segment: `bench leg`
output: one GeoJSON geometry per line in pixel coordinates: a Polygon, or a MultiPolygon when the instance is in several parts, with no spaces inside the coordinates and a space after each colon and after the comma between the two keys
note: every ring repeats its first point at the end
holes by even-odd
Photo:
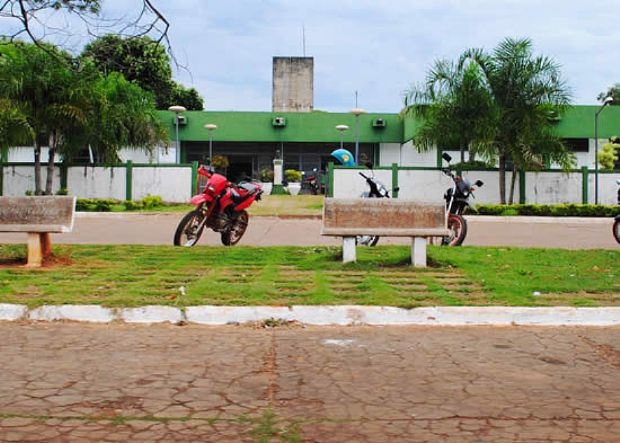
{"type": "Polygon", "coordinates": [[[43,258],[48,258],[52,255],[52,251],[51,234],[49,233],[40,233],[39,235],[40,239],[43,258]]]}
{"type": "Polygon", "coordinates": [[[423,237],[414,237],[412,240],[412,247],[411,251],[412,263],[415,267],[427,267],[427,258],[426,251],[427,239],[423,237]]]}
{"type": "Polygon", "coordinates": [[[28,233],[28,243],[27,241],[28,250],[27,267],[40,267],[43,261],[43,254],[40,233],[28,233]]]}
{"type": "Polygon", "coordinates": [[[354,262],[356,261],[356,237],[343,237],[343,263],[354,262]]]}

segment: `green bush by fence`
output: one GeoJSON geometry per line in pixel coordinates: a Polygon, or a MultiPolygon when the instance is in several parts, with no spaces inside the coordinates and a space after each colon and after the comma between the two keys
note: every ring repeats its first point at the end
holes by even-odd
{"type": "Polygon", "coordinates": [[[556,216],[579,217],[612,217],[620,213],[620,206],[604,205],[578,204],[542,205],[538,204],[521,204],[509,205],[481,204],[476,206],[477,212],[468,207],[468,214],[489,215],[500,215],[507,216],[511,215],[528,216],[556,216]]]}

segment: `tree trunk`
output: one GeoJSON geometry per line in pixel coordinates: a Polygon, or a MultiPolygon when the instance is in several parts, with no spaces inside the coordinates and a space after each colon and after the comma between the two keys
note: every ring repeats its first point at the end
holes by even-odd
{"type": "Polygon", "coordinates": [[[509,203],[511,206],[514,202],[514,199],[515,183],[517,175],[517,170],[516,165],[513,165],[511,181],[510,193],[509,198],[509,203]]]}
{"type": "Polygon", "coordinates": [[[35,191],[35,195],[42,195],[41,184],[41,145],[37,142],[35,142],[34,153],[34,171],[35,191]]]}
{"type": "Polygon", "coordinates": [[[506,201],[505,197],[506,191],[506,156],[503,152],[499,156],[499,181],[500,203],[504,205],[506,201]]]}
{"type": "Polygon", "coordinates": [[[54,131],[50,137],[49,144],[47,174],[45,192],[46,195],[53,195],[53,183],[54,169],[55,165],[54,163],[57,146],[55,133],[54,131]]]}

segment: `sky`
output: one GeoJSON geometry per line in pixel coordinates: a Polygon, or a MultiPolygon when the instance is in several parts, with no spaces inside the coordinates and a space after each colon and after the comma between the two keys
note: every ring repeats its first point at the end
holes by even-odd
{"type": "MultiPolygon", "coordinates": [[[[559,63],[575,104],[595,104],[597,95],[615,83],[620,83],[620,30],[613,12],[618,10],[618,0],[422,0],[255,0],[152,0],[172,25],[169,33],[173,51],[182,68],[174,71],[175,79],[187,86],[194,86],[204,98],[206,110],[271,111],[272,56],[304,56],[302,34],[305,29],[305,55],[314,57],[314,109],[345,113],[355,106],[355,91],[358,91],[359,106],[371,112],[397,112],[402,108],[403,92],[423,80],[430,65],[437,59],[455,59],[467,48],[474,47],[492,50],[504,37],[529,37],[533,41],[535,53],[549,56],[559,63]]],[[[138,11],[142,2],[138,0],[103,0],[104,15],[111,17],[129,17],[138,11]]]]}

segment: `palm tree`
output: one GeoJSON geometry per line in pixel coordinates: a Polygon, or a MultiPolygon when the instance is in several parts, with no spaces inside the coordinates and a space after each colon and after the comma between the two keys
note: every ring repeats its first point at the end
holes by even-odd
{"type": "Polygon", "coordinates": [[[549,57],[532,55],[532,42],[528,39],[519,39],[505,38],[490,55],[479,49],[471,49],[462,54],[459,64],[474,63],[479,66],[485,77],[484,83],[492,96],[498,115],[495,134],[494,149],[498,157],[500,178],[499,182],[501,203],[506,203],[506,185],[505,178],[508,158],[513,160],[513,174],[510,198],[511,203],[513,199],[516,171],[528,168],[542,167],[545,156],[557,162],[564,168],[570,168],[574,158],[552,131],[552,121],[562,114],[570,102],[570,92],[561,76],[559,65],[549,57]]]}
{"type": "Polygon", "coordinates": [[[408,91],[406,95],[404,113],[420,118],[421,124],[414,138],[414,143],[419,150],[429,150],[435,148],[458,146],[461,154],[461,163],[465,161],[464,151],[469,150],[469,159],[473,160],[476,151],[485,151],[484,147],[492,140],[495,118],[492,96],[484,84],[484,74],[477,64],[456,64],[443,59],[435,62],[428,74],[425,83],[408,91]]]}

